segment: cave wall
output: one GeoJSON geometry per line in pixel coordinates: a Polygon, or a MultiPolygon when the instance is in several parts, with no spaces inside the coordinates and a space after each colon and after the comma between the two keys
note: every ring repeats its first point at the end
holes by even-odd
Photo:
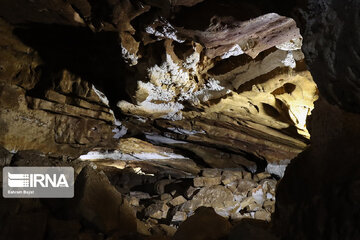
{"type": "Polygon", "coordinates": [[[359,239],[359,175],[359,126],[359,65],[360,61],[359,54],[360,44],[358,31],[360,23],[359,18],[360,1],[342,1],[330,0],[328,1],[308,1],[308,5],[300,11],[299,21],[304,37],[304,45],[303,49],[312,75],[319,88],[321,98],[316,103],[310,119],[309,129],[311,136],[311,143],[310,147],[293,160],[287,169],[284,177],[278,186],[276,207],[274,223],[280,236],[285,239],[359,239]]]}
{"type": "Polygon", "coordinates": [[[70,72],[59,65],[55,67],[50,63],[44,64],[44,59],[40,57],[38,52],[23,43],[15,36],[13,27],[1,20],[1,52],[0,57],[1,67],[0,80],[1,88],[0,92],[1,104],[1,137],[0,144],[10,151],[16,152],[20,150],[36,150],[42,153],[57,156],[75,157],[82,153],[90,150],[95,146],[113,145],[112,131],[115,126],[114,114],[106,103],[102,102],[100,93],[91,82],[85,81],[78,75],[70,72]]]}
{"type": "MultiPolygon", "coordinates": [[[[76,157],[92,147],[116,148],[111,141],[125,134],[156,143],[187,151],[202,161],[204,165],[215,167],[232,167],[243,166],[255,172],[257,168],[264,169],[267,163],[280,164],[287,162],[307,147],[310,138],[305,122],[313,108],[313,103],[318,97],[317,87],[307,69],[301,49],[302,38],[294,20],[265,10],[268,6],[261,1],[253,5],[228,1],[219,5],[212,1],[165,1],[160,4],[155,1],[122,1],[99,4],[85,1],[23,3],[29,6],[27,13],[20,15],[8,9],[17,9],[13,2],[4,1],[5,8],[1,9],[1,16],[15,26],[11,36],[21,41],[39,57],[37,75],[33,85],[25,89],[27,107],[31,115],[34,109],[46,114],[56,126],[37,131],[46,131],[47,140],[35,140],[34,134],[24,134],[30,137],[17,144],[17,130],[7,131],[2,140],[8,149],[22,150],[35,149],[60,156],[69,150],[69,156],[76,157]],[[106,99],[91,99],[90,95],[98,89],[105,95],[106,99]],[[154,141],[158,136],[182,141],[179,145],[169,141],[154,141]],[[190,22],[188,20],[194,12],[206,12],[190,22]],[[213,158],[213,152],[221,152],[219,161],[213,158]],[[67,121],[76,127],[64,129],[67,121]],[[72,89],[63,89],[62,85],[72,85],[72,89]],[[44,141],[54,146],[44,147],[44,141]],[[242,11],[233,8],[237,3],[242,11]],[[73,137],[68,131],[74,131],[73,137]]],[[[3,82],[9,83],[9,78],[4,77],[3,82]]],[[[21,129],[14,125],[13,129],[21,129]]]]}
{"type": "MultiPolygon", "coordinates": [[[[125,1],[97,4],[84,1],[23,3],[28,7],[26,12],[18,10],[14,1],[3,1],[0,15],[21,30],[14,31],[7,23],[1,22],[2,53],[1,70],[1,143],[10,150],[37,149],[47,153],[64,154],[75,156],[94,147],[111,146],[114,134],[124,128],[115,121],[117,116],[128,129],[128,136],[140,136],[145,139],[147,131],[176,141],[172,145],[185,141],[180,148],[190,150],[211,166],[225,166],[231,161],[232,166],[251,166],[249,160],[276,162],[294,157],[278,187],[276,209],[273,222],[273,233],[284,239],[356,239],[359,235],[359,149],[359,52],[359,1],[321,0],[298,1],[294,4],[276,1],[272,4],[259,1],[229,10],[234,1],[229,1],[217,9],[214,1],[145,1],[125,1]],[[115,66],[122,70],[117,76],[118,82],[108,77],[104,82],[88,76],[102,76],[107,70],[75,72],[80,68],[73,64],[57,70],[57,76],[47,76],[39,66],[51,60],[32,41],[25,42],[26,29],[32,31],[34,23],[51,23],[117,35],[120,64],[115,66]],[[292,19],[274,15],[264,15],[276,17],[280,21],[271,25],[275,32],[270,45],[263,40],[274,32],[253,32],[261,41],[254,43],[248,35],[236,40],[227,35],[228,28],[233,32],[256,27],[256,21],[245,21],[271,11],[293,17],[297,22],[300,33],[292,19]],[[311,135],[311,145],[302,153],[309,143],[306,132],[288,112],[298,99],[312,111],[312,116],[305,123],[311,135]],[[178,100],[187,96],[180,91],[192,89],[171,76],[174,69],[180,71],[194,86],[193,93],[199,93],[197,99],[186,99],[186,104],[178,100]],[[294,44],[291,49],[276,47],[301,33],[308,71],[299,45],[294,44]],[[234,155],[233,160],[225,160],[220,164],[208,157],[218,151],[234,155]],[[200,21],[191,21],[191,14],[199,13],[201,9],[209,9],[200,21]],[[42,77],[46,75],[47,88],[35,90],[42,77]],[[92,84],[100,87],[110,101],[108,107],[106,101],[92,84]],[[242,74],[242,68],[253,68],[256,75],[242,74]],[[166,99],[150,98],[153,90],[156,94],[166,94],[166,99]],[[223,12],[244,17],[239,19],[225,18],[223,12]],[[168,75],[176,84],[168,86],[163,75],[168,75]],[[226,38],[223,42],[213,38],[215,32],[226,38]],[[153,104],[164,105],[168,108],[144,108],[153,104]],[[312,76],[319,89],[320,99],[312,106],[318,95],[312,76]],[[286,62],[290,50],[294,59],[286,62]],[[113,90],[121,92],[121,98],[116,97],[113,90]],[[240,9],[247,9],[246,14],[239,14],[240,9]],[[240,49],[250,57],[239,55],[240,49]],[[284,29],[282,23],[290,27],[290,31],[284,29]],[[288,32],[291,38],[281,39],[288,32]],[[190,69],[193,62],[199,69],[190,69]],[[211,81],[211,77],[218,78],[218,82],[211,81]],[[75,131],[67,126],[78,126],[75,131]],[[304,92],[312,93],[304,98],[304,92]],[[230,112],[234,108],[239,115],[230,112]],[[220,14],[213,18],[214,11],[220,14]]],[[[89,70],[96,69],[97,61],[89,70]]],[[[257,21],[267,21],[265,16],[257,21]]]]}

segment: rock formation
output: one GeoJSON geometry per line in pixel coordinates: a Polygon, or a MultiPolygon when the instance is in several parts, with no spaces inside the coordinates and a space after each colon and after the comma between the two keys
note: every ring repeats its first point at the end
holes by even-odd
{"type": "MultiPolygon", "coordinates": [[[[60,70],[47,67],[49,61],[55,63],[57,58],[44,52],[43,37],[49,29],[39,27],[39,36],[30,35],[25,28],[13,29],[3,23],[8,40],[26,49],[25,45],[19,42],[19,38],[29,44],[33,59],[24,58],[23,71],[30,71],[30,79],[24,79],[17,75],[21,69],[13,69],[4,63],[4,83],[23,87],[21,95],[25,95],[23,110],[32,113],[39,112],[37,120],[44,124],[42,128],[21,124],[25,129],[7,122],[2,141],[6,148],[16,150],[37,149],[56,155],[66,154],[73,157],[94,147],[108,146],[113,148],[111,130],[118,139],[136,124],[136,134],[142,133],[150,139],[157,134],[184,142],[183,144],[164,142],[159,143],[189,151],[213,167],[252,167],[250,161],[278,163],[291,159],[304,149],[308,143],[309,134],[306,128],[306,120],[313,108],[313,103],[317,98],[317,89],[304,63],[304,57],[301,51],[302,38],[294,20],[272,13],[243,21],[230,17],[214,16],[203,26],[181,24],[181,11],[177,5],[190,6],[196,4],[173,2],[169,9],[149,1],[145,4],[122,1],[110,7],[113,19],[99,19],[95,27],[95,12],[90,17],[88,8],[96,9],[87,2],[64,6],[63,17],[73,14],[74,19],[65,18],[61,20],[54,16],[44,16],[43,20],[34,20],[31,12],[15,19],[13,15],[3,11],[4,18],[16,24],[31,20],[36,22],[63,24],[64,19],[71,26],[88,26],[95,31],[111,32],[118,31],[120,43],[117,50],[121,55],[117,63],[122,69],[123,84],[112,84],[117,75],[102,80],[91,78],[90,73],[102,78],[105,73],[95,60],[94,70],[85,69],[81,64],[54,66],[60,70]],[[206,153],[225,151],[226,158],[220,162],[209,159],[206,153]],[[23,132],[27,137],[19,141],[17,131],[23,132]],[[29,128],[42,135],[27,133],[29,128]],[[123,114],[116,118],[112,112],[123,114]],[[167,14],[173,14],[172,19],[167,19],[167,14]],[[127,92],[127,98],[121,92],[127,92]],[[103,89],[104,95],[97,88],[103,89]],[[128,115],[127,120],[122,115],[128,115]]],[[[51,8],[45,3],[41,3],[46,10],[51,8]]],[[[79,54],[85,51],[77,45],[79,54]]],[[[12,52],[8,49],[5,53],[11,56],[12,52]]]]}
{"type": "Polygon", "coordinates": [[[311,137],[311,146],[296,158],[292,162],[288,167],[285,176],[279,185],[277,193],[276,215],[274,221],[278,233],[284,239],[315,239],[355,239],[360,237],[358,218],[360,214],[358,203],[358,194],[359,172],[358,161],[360,154],[358,146],[359,126],[360,119],[359,112],[359,54],[360,44],[358,32],[354,33],[353,29],[359,29],[360,22],[359,17],[360,1],[349,1],[343,6],[343,2],[334,0],[326,1],[309,1],[307,8],[300,11],[299,18],[307,21],[298,21],[303,23],[304,49],[311,73],[319,87],[320,99],[316,102],[309,126],[311,137]],[[284,222],[288,227],[284,229],[284,222]],[[306,169],[313,169],[316,171],[310,171],[306,169]]]}
{"type": "Polygon", "coordinates": [[[290,2],[286,1],[186,0],[121,0],[98,2],[83,0],[47,1],[3,0],[0,4],[0,166],[72,166],[75,171],[75,198],[64,201],[56,199],[0,199],[0,223],[1,236],[6,239],[21,239],[30,235],[35,239],[276,239],[356,239],[360,235],[357,220],[359,216],[359,172],[357,167],[360,105],[359,90],[359,1],[315,0],[290,2]]]}
{"type": "Polygon", "coordinates": [[[108,146],[112,141],[112,131],[115,127],[115,118],[113,113],[106,104],[105,97],[91,84],[65,69],[49,73],[49,69],[45,69],[43,61],[35,50],[25,45],[12,33],[15,29],[1,20],[1,52],[0,56],[1,66],[0,80],[1,88],[0,92],[1,104],[1,133],[0,142],[2,146],[14,152],[21,150],[38,150],[43,153],[52,155],[74,157],[78,156],[81,151],[88,151],[99,145],[108,146]]]}

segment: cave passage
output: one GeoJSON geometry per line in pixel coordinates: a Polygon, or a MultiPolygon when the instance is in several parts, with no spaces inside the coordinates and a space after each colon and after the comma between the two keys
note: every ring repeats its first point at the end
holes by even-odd
{"type": "MultiPolygon", "coordinates": [[[[347,3],[351,8],[341,7],[338,0],[310,1],[253,1],[179,0],[175,1],[129,0],[98,2],[84,0],[64,1],[45,1],[5,0],[0,3],[0,156],[2,197],[0,201],[0,239],[158,239],[193,240],[280,239],[358,239],[359,168],[354,159],[360,155],[357,145],[360,126],[358,119],[359,35],[355,32],[349,37],[349,27],[338,22],[352,22],[358,27],[360,5],[358,0],[347,3]],[[35,190],[32,172],[17,173],[21,166],[30,169],[70,167],[72,195],[60,197],[29,196],[35,190]]],[[[56,180],[43,178],[52,184],[56,180]]]]}

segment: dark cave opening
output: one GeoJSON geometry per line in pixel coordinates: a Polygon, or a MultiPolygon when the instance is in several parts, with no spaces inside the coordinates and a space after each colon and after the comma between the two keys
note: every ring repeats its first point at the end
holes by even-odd
{"type": "MultiPolygon", "coordinates": [[[[116,32],[101,32],[95,33],[86,28],[56,25],[38,24],[31,24],[14,29],[14,33],[22,41],[36,50],[44,62],[37,70],[41,73],[41,79],[34,88],[27,92],[29,96],[38,97],[42,97],[46,90],[58,85],[61,77],[62,71],[67,70],[78,77],[100,89],[105,94],[109,101],[110,106],[118,117],[122,116],[115,104],[120,100],[130,100],[129,94],[124,86],[127,84],[129,72],[124,63],[116,32]]],[[[75,91],[72,95],[76,94],[75,91]]]]}

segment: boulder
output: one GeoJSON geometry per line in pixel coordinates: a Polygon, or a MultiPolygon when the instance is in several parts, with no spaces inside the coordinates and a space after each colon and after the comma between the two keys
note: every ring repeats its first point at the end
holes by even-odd
{"type": "Polygon", "coordinates": [[[172,219],[172,222],[182,222],[186,220],[187,219],[187,215],[186,213],[181,211],[177,211],[174,215],[172,219]]]}
{"type": "Polygon", "coordinates": [[[272,232],[269,225],[266,222],[258,220],[248,219],[244,219],[236,224],[231,231],[228,238],[230,240],[236,240],[244,238],[246,235],[246,239],[253,240],[279,240],[272,232]]]}
{"type": "Polygon", "coordinates": [[[160,200],[163,201],[168,201],[172,200],[172,198],[171,194],[167,193],[163,193],[162,195],[161,193],[160,200]]]}
{"type": "Polygon", "coordinates": [[[238,180],[236,188],[233,192],[234,194],[238,195],[242,195],[246,196],[249,191],[258,186],[258,185],[255,181],[246,179],[240,179],[242,180],[238,180]]]}
{"type": "Polygon", "coordinates": [[[201,207],[196,211],[194,215],[190,217],[180,225],[178,229],[173,238],[175,240],[182,240],[186,239],[193,240],[199,240],[220,239],[225,238],[229,232],[231,228],[231,224],[224,218],[216,214],[212,208],[201,207]]]}
{"type": "Polygon", "coordinates": [[[185,197],[189,199],[192,198],[192,197],[197,190],[199,190],[199,188],[195,188],[191,186],[189,186],[185,193],[185,197]]]}
{"type": "Polygon", "coordinates": [[[77,206],[80,215],[85,219],[106,233],[116,231],[122,234],[126,234],[136,232],[136,219],[133,211],[127,202],[109,181],[105,174],[101,171],[96,170],[89,166],[85,166],[82,170],[76,180],[75,185],[75,197],[78,201],[77,206]]]}
{"type": "Polygon", "coordinates": [[[145,216],[150,217],[156,219],[162,219],[167,217],[167,215],[169,208],[166,204],[166,203],[162,201],[158,201],[158,202],[152,204],[145,209],[145,216]]]}
{"type": "Polygon", "coordinates": [[[201,189],[193,198],[182,205],[181,210],[187,212],[188,215],[192,215],[196,209],[203,206],[206,207],[211,207],[220,215],[226,217],[230,215],[231,211],[235,209],[239,204],[239,203],[234,200],[234,196],[232,192],[223,186],[219,185],[217,186],[205,187],[201,189]]]}
{"type": "Polygon", "coordinates": [[[181,196],[176,197],[170,201],[169,200],[169,204],[173,206],[177,206],[182,204],[186,202],[187,201],[184,197],[180,195],[181,196]]]}
{"type": "Polygon", "coordinates": [[[193,183],[195,187],[200,187],[205,186],[207,187],[216,185],[220,185],[221,183],[221,176],[217,176],[219,177],[198,177],[194,178],[193,183]]]}
{"type": "Polygon", "coordinates": [[[242,179],[243,174],[242,171],[238,171],[224,170],[222,174],[222,183],[225,185],[229,184],[233,182],[234,182],[239,179],[242,179]]]}
{"type": "Polygon", "coordinates": [[[203,169],[202,172],[202,176],[205,177],[217,177],[221,176],[221,172],[223,172],[219,169],[210,168],[206,169],[203,169]]]}
{"type": "Polygon", "coordinates": [[[48,214],[43,211],[38,212],[31,212],[27,213],[25,212],[17,214],[12,214],[9,216],[1,227],[1,238],[4,239],[28,239],[30,238],[36,240],[41,240],[45,238],[47,222],[48,222],[48,214]]]}

